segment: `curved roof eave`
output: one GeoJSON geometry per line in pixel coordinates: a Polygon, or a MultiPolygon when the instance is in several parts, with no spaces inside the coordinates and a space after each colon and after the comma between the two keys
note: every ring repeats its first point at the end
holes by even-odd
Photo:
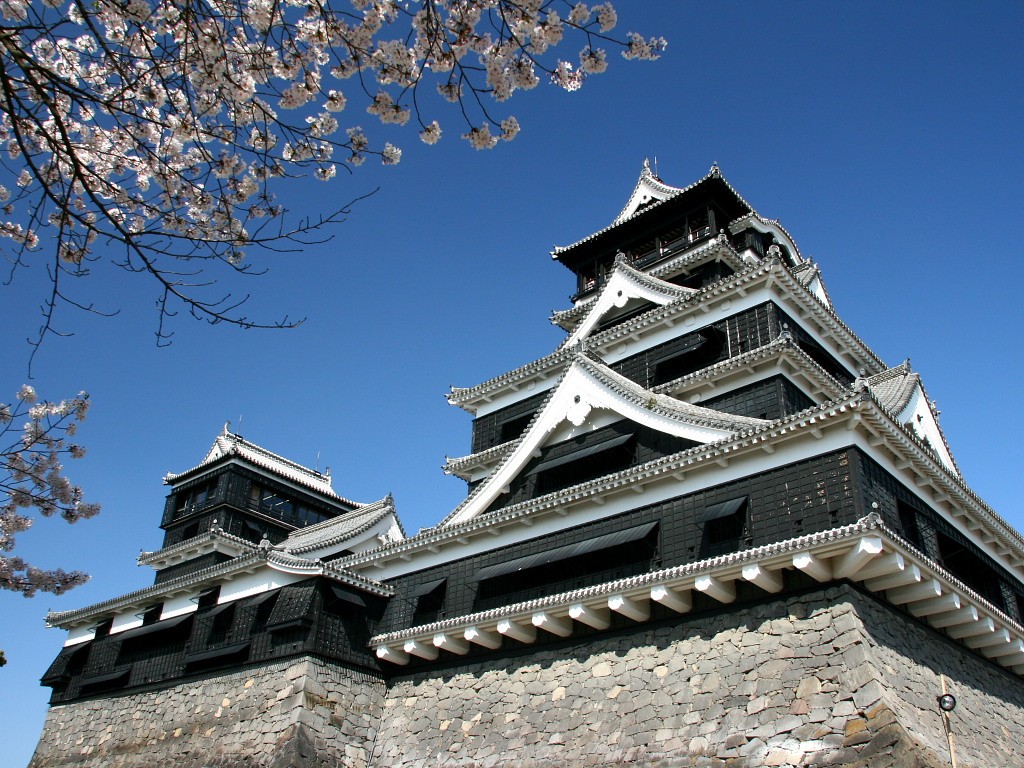
{"type": "Polygon", "coordinates": [[[348,567],[359,567],[401,557],[405,559],[414,552],[461,540],[467,536],[491,534],[494,527],[514,523],[528,516],[556,512],[587,498],[619,488],[634,488],[639,480],[646,483],[679,471],[714,465],[720,457],[735,457],[744,450],[758,450],[765,444],[784,436],[796,437],[803,432],[816,441],[816,432],[829,422],[838,419],[861,419],[867,411],[873,423],[894,439],[893,445],[903,457],[922,469],[963,506],[964,513],[984,526],[996,541],[1000,542],[1015,560],[1011,562],[1006,555],[997,557],[998,562],[1007,563],[1024,582],[1024,538],[973,492],[961,478],[948,470],[876,401],[867,388],[851,392],[777,421],[762,429],[742,433],[730,440],[698,446],[625,470],[491,512],[453,525],[429,528],[401,542],[354,555],[338,562],[348,567]]]}
{"type": "MultiPolygon", "coordinates": [[[[778,338],[765,345],[712,365],[680,378],[653,387],[649,390],[655,394],[667,394],[673,391],[677,394],[681,391],[697,386],[704,381],[712,381],[721,375],[734,370],[746,370],[765,361],[786,359],[796,366],[831,399],[842,397],[848,389],[835,379],[797,345],[790,335],[778,338]]],[[[448,457],[443,467],[445,473],[469,481],[471,469],[478,467],[485,468],[489,465],[492,469],[516,445],[514,439],[479,452],[458,457],[448,457]]]]}
{"type": "MultiPolygon", "coordinates": [[[[833,308],[826,306],[776,257],[750,266],[746,269],[690,295],[682,297],[663,306],[655,307],[631,320],[596,333],[588,341],[592,350],[599,350],[648,326],[659,325],[673,315],[684,312],[710,298],[716,298],[737,288],[746,290],[753,280],[778,278],[790,289],[789,294],[804,310],[818,318],[818,323],[839,338],[871,375],[885,370],[887,366],[838,316],[833,308]]],[[[547,378],[564,363],[569,353],[569,347],[560,347],[552,353],[472,387],[452,389],[446,396],[449,402],[473,413],[476,408],[468,404],[481,399],[487,400],[489,393],[501,391],[509,385],[543,374],[547,378]]]]}
{"type": "MultiPolygon", "coordinates": [[[[632,222],[638,221],[665,206],[687,195],[700,186],[711,182],[720,183],[725,191],[730,194],[741,208],[745,208],[750,212],[755,212],[754,208],[746,201],[724,177],[717,165],[713,165],[709,172],[702,178],[683,188],[671,187],[658,180],[659,184],[667,190],[675,191],[663,199],[652,202],[624,218],[619,218],[629,209],[629,203],[611,224],[567,246],[555,246],[551,253],[553,260],[562,260],[570,253],[606,237],[610,233],[632,222]]],[[[641,182],[638,183],[630,197],[631,201],[641,182]]]]}
{"type": "Polygon", "coordinates": [[[163,479],[164,484],[173,486],[211,469],[219,463],[235,458],[245,462],[262,471],[269,471],[290,482],[297,484],[305,490],[311,490],[333,501],[357,508],[365,505],[340,496],[332,487],[330,474],[311,469],[265,449],[229,431],[226,424],[224,431],[219,435],[201,463],[180,473],[167,473],[163,479]]]}
{"type": "Polygon", "coordinates": [[[385,498],[362,507],[354,511],[293,532],[277,547],[290,553],[298,555],[338,545],[357,537],[389,515],[395,516],[393,498],[390,494],[385,498]]]}
{"type": "Polygon", "coordinates": [[[592,408],[610,409],[621,416],[666,432],[704,443],[710,443],[729,438],[741,431],[760,428],[770,423],[764,420],[732,415],[677,400],[669,396],[655,393],[618,374],[583,351],[574,351],[572,359],[509,453],[504,456],[490,475],[461,503],[438,524],[443,528],[483,514],[500,494],[500,490],[519,473],[545,438],[557,426],[567,419],[578,426],[584,423],[592,408]],[[566,399],[571,379],[574,399],[571,404],[566,399]]]}

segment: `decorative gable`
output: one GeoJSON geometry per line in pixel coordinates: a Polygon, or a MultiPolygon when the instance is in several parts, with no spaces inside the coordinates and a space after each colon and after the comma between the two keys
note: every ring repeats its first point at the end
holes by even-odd
{"type": "MultiPolygon", "coordinates": [[[[766,426],[769,421],[731,415],[687,403],[648,390],[589,357],[581,347],[576,353],[560,379],[522,436],[490,475],[441,525],[450,526],[464,522],[486,512],[508,490],[523,471],[537,472],[540,465],[526,467],[534,459],[542,457],[545,447],[593,432],[623,419],[664,434],[701,444],[732,438],[741,432],[766,426]]],[[[597,454],[622,445],[622,436],[610,436],[582,448],[597,454]]],[[[554,455],[550,461],[570,461],[554,455]]],[[[586,458],[576,455],[571,460],[586,458]]]]}
{"type": "Polygon", "coordinates": [[[652,171],[649,160],[645,159],[640,176],[630,197],[623,209],[613,221],[613,225],[619,224],[632,216],[640,210],[654,203],[663,201],[683,190],[679,188],[670,186],[661,181],[652,171]]]}
{"type": "Polygon", "coordinates": [[[960,474],[938,421],[938,413],[933,403],[928,400],[919,375],[910,370],[909,360],[900,365],[867,379],[868,386],[875,398],[897,421],[930,450],[947,469],[956,476],[960,474]]]}
{"type": "Polygon", "coordinates": [[[164,478],[165,484],[172,485],[194,477],[223,458],[236,457],[264,471],[270,471],[285,480],[317,492],[334,500],[338,500],[357,507],[356,503],[340,497],[333,489],[329,469],[323,473],[282,457],[246,440],[241,436],[230,431],[230,422],[226,422],[221,433],[217,437],[201,463],[195,467],[180,473],[168,473],[164,478]]]}
{"type": "Polygon", "coordinates": [[[589,336],[605,318],[624,313],[628,305],[652,304],[662,306],[697,292],[695,289],[677,286],[650,276],[629,265],[622,254],[616,257],[613,270],[597,296],[576,328],[560,346],[569,348],[589,336]]]}

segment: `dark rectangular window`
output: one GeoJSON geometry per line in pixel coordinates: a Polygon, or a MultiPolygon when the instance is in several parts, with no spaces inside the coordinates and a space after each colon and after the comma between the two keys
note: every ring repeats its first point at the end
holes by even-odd
{"type": "Polygon", "coordinates": [[[697,515],[697,522],[703,524],[701,551],[701,557],[712,557],[738,551],[744,542],[747,525],[747,511],[749,497],[745,496],[707,506],[697,515]]]}
{"type": "Polygon", "coordinates": [[[944,567],[965,584],[1000,609],[1005,607],[998,573],[965,544],[937,530],[936,535],[940,559],[944,567]]]}
{"type": "Polygon", "coordinates": [[[297,527],[302,527],[315,524],[330,518],[331,514],[302,503],[286,494],[279,491],[254,484],[250,487],[249,500],[249,508],[259,513],[297,527]]]}
{"type": "Polygon", "coordinates": [[[163,603],[151,607],[146,610],[143,615],[143,625],[146,626],[158,622],[163,608],[163,603]]]}
{"type": "Polygon", "coordinates": [[[911,506],[898,498],[896,504],[902,533],[909,543],[921,552],[924,552],[924,545],[920,527],[918,521],[918,512],[911,506]]]}
{"type": "Polygon", "coordinates": [[[546,457],[526,474],[536,475],[536,494],[541,495],[582,483],[626,468],[632,463],[635,434],[631,434],[615,435],[599,441],[590,443],[584,441],[580,447],[568,453],[555,452],[550,458],[546,457]]]}
{"type": "Polygon", "coordinates": [[[263,631],[267,626],[275,605],[279,592],[275,590],[276,591],[266,592],[258,596],[249,606],[255,605],[256,609],[253,621],[253,631],[263,631]]]}
{"type": "Polygon", "coordinates": [[[211,614],[215,612],[208,637],[208,643],[210,646],[219,645],[226,643],[229,637],[234,622],[236,602],[229,602],[231,603],[222,604],[211,610],[211,614]]]}
{"type": "Polygon", "coordinates": [[[212,607],[216,605],[219,598],[220,590],[220,584],[199,594],[197,601],[198,609],[202,610],[203,609],[212,607]]]}
{"type": "Polygon", "coordinates": [[[681,345],[674,345],[668,350],[652,358],[653,371],[650,382],[652,386],[672,381],[705,368],[719,357],[722,349],[721,334],[713,327],[683,338],[681,345]]]}
{"type": "Polygon", "coordinates": [[[443,615],[443,611],[447,590],[447,578],[442,578],[422,585],[413,591],[410,595],[416,602],[412,620],[414,625],[430,623],[439,620],[443,615]]]}
{"type": "Polygon", "coordinates": [[[707,236],[711,235],[711,224],[708,209],[703,209],[692,213],[687,217],[688,239],[692,242],[707,236]]]}
{"type": "Polygon", "coordinates": [[[535,412],[531,412],[507,420],[501,423],[500,430],[500,442],[507,442],[515,439],[521,436],[533,417],[535,412]]]}
{"type": "Polygon", "coordinates": [[[212,501],[217,484],[217,480],[210,480],[177,493],[175,497],[175,516],[178,517],[186,515],[203,508],[212,501]]]}

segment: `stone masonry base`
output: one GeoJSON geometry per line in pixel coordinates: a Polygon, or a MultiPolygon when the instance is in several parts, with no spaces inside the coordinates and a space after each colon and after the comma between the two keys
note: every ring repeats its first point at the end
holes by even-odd
{"type": "Polygon", "coordinates": [[[960,768],[1011,768],[1024,765],[1024,682],[847,585],[715,613],[681,617],[675,621],[524,650],[518,655],[496,654],[408,671],[386,683],[312,658],[249,669],[186,685],[52,707],[31,768],[180,766],[184,768],[320,768],[324,766],[611,766],[689,767],[838,766],[845,768],[939,768],[950,764],[946,737],[935,701],[943,673],[959,703],[952,720],[960,768]]]}
{"type": "Polygon", "coordinates": [[[317,768],[368,765],[368,750],[375,736],[384,693],[383,681],[316,659],[303,657],[155,690],[53,706],[48,714],[42,737],[30,764],[34,768],[69,766],[92,768],[317,768]]]}

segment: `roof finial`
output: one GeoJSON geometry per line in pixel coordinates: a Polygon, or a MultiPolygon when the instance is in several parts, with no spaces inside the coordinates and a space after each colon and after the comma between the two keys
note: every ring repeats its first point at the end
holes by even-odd
{"type": "Polygon", "coordinates": [[[226,420],[223,427],[222,434],[224,436],[228,436],[230,433],[231,424],[230,420],[226,420]]]}
{"type": "Polygon", "coordinates": [[[643,169],[646,173],[651,171],[651,165],[650,160],[649,158],[645,158],[643,164],[643,169]]]}
{"type": "Polygon", "coordinates": [[[710,171],[710,175],[714,177],[721,177],[721,172],[717,161],[713,161],[710,171]]]}

